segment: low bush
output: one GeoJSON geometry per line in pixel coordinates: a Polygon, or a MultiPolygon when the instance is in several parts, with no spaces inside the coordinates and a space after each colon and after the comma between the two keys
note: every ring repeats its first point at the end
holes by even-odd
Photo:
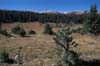
{"type": "Polygon", "coordinates": [[[0,53],[0,63],[6,63],[9,59],[9,54],[4,50],[3,49],[0,53]]]}
{"type": "Polygon", "coordinates": [[[23,29],[20,33],[20,36],[23,37],[27,34],[26,33],[23,29]]]}
{"type": "Polygon", "coordinates": [[[7,30],[0,29],[0,34],[8,37],[12,37],[11,36],[7,31],[7,30]]]}
{"type": "Polygon", "coordinates": [[[13,28],[12,31],[14,34],[19,34],[21,36],[25,36],[26,35],[26,31],[21,27],[19,26],[17,26],[13,28]]]}
{"type": "Polygon", "coordinates": [[[33,30],[31,30],[30,29],[29,34],[35,34],[37,33],[33,30]]]}

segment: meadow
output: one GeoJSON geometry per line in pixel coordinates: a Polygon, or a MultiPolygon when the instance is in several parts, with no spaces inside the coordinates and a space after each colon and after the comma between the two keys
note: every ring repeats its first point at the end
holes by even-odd
{"type": "MultiPolygon", "coordinates": [[[[36,31],[36,35],[30,35],[27,37],[22,37],[18,36],[14,37],[7,37],[0,35],[0,49],[2,50],[4,47],[6,51],[9,52],[11,58],[13,59],[17,52],[18,52],[18,48],[21,47],[22,47],[22,51],[21,51],[23,55],[23,66],[53,66],[55,64],[56,58],[55,60],[56,52],[56,48],[55,50],[56,44],[54,40],[53,41],[53,36],[51,35],[47,35],[43,34],[44,27],[43,23],[42,26],[40,23],[36,22],[32,23],[31,22],[27,23],[20,23],[19,25],[25,29],[27,31],[32,30],[36,31]]],[[[81,35],[83,34],[77,33],[72,34],[73,36],[74,42],[75,40],[78,45],[74,50],[76,52],[80,55],[80,58],[86,61],[90,61],[95,59],[100,60],[100,36],[95,36],[87,34],[81,35]]],[[[12,23],[4,23],[6,24],[2,24],[2,28],[8,30],[6,31],[10,32],[12,28],[16,26],[16,24],[12,23]]],[[[69,27],[74,28],[78,28],[83,26],[80,24],[75,24],[70,26],[69,25],[64,27],[66,28],[69,27]]],[[[53,27],[53,31],[56,32],[62,28],[60,27],[53,27]]],[[[17,66],[16,64],[12,64],[9,66],[17,66]]]]}

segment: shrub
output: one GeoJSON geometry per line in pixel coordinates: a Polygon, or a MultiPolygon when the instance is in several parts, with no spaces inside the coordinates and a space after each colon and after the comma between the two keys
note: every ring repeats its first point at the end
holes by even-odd
{"type": "Polygon", "coordinates": [[[20,33],[20,36],[23,37],[27,34],[26,33],[23,29],[20,33]]]}
{"type": "Polygon", "coordinates": [[[44,28],[44,34],[46,34],[53,35],[54,33],[51,26],[48,24],[46,24],[44,28]]]}
{"type": "Polygon", "coordinates": [[[0,33],[0,34],[7,35],[8,34],[6,30],[2,30],[1,28],[0,33]]]}
{"type": "Polygon", "coordinates": [[[5,35],[3,36],[11,37],[10,33],[9,35],[8,32],[5,30],[0,29],[0,34],[5,35]]]}
{"type": "Polygon", "coordinates": [[[14,34],[19,34],[21,36],[25,36],[26,35],[26,31],[21,27],[19,26],[17,26],[13,28],[12,31],[14,34]]]}
{"type": "Polygon", "coordinates": [[[0,53],[0,62],[3,63],[7,62],[9,59],[9,54],[4,50],[3,49],[0,53]]]}
{"type": "Polygon", "coordinates": [[[28,32],[30,33],[28,34],[35,34],[37,33],[33,30],[32,30],[28,32]]]}

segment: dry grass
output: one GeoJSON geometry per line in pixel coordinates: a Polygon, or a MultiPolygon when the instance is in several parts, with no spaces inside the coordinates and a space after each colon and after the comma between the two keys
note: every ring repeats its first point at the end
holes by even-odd
{"type": "MultiPolygon", "coordinates": [[[[21,23],[20,26],[21,26],[27,30],[27,31],[31,30],[35,30],[37,33],[37,34],[31,37],[18,37],[18,36],[14,38],[7,38],[3,36],[0,36],[0,48],[4,48],[4,47],[8,50],[10,51],[11,56],[13,56],[17,53],[18,49],[18,47],[21,47],[19,46],[23,47],[22,51],[24,58],[24,66],[53,66],[51,65],[55,63],[55,43],[53,39],[53,36],[47,35],[45,35],[41,32],[43,32],[43,26],[42,26],[38,23],[21,23]]],[[[95,59],[100,59],[100,44],[99,39],[100,41],[100,36],[97,37],[88,35],[83,35],[76,33],[78,34],[73,34],[74,40],[75,41],[79,44],[78,45],[74,50],[80,54],[81,54],[81,58],[88,60],[95,59]]],[[[3,29],[7,29],[9,31],[13,28],[15,24],[3,24],[3,29]]],[[[52,30],[56,31],[60,29],[61,28],[55,28],[52,30]]],[[[80,25],[76,25],[73,27],[75,27],[79,26],[80,28],[80,25]]]]}

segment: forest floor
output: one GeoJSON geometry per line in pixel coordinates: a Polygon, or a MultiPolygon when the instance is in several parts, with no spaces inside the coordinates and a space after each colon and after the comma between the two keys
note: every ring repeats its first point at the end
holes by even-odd
{"type": "MultiPolygon", "coordinates": [[[[55,58],[56,52],[55,54],[56,50],[55,49],[56,45],[54,39],[53,41],[53,36],[43,34],[43,32],[44,26],[39,24],[40,23],[22,23],[18,25],[22,26],[26,31],[33,30],[35,30],[37,34],[29,37],[21,37],[17,36],[13,38],[11,38],[5,37],[0,35],[0,49],[2,50],[4,48],[10,53],[10,57],[13,58],[14,58],[14,57],[18,52],[18,48],[21,47],[22,47],[22,51],[21,51],[23,55],[23,66],[53,66],[54,63],[55,65],[55,58]]],[[[82,35],[78,33],[74,33],[76,34],[73,34],[74,42],[75,40],[78,45],[74,50],[75,51],[81,56],[79,57],[85,60],[88,61],[95,59],[100,60],[100,36],[86,35],[82,35]]],[[[15,24],[11,24],[7,23],[9,24],[4,24],[3,23],[2,28],[5,29],[10,32],[13,27],[17,25],[15,24]]],[[[62,28],[55,27],[55,28],[52,29],[55,31],[55,32],[60,29],[62,28]]],[[[71,27],[77,28],[81,26],[82,25],[74,25],[71,27]]],[[[12,64],[11,66],[18,66],[13,64],[12,64]]]]}

